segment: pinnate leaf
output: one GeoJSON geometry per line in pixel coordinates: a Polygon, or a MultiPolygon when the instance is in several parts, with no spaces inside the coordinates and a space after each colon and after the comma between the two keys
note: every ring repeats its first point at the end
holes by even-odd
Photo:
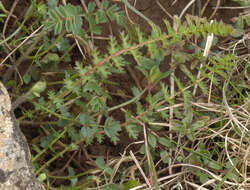
{"type": "Polygon", "coordinates": [[[108,117],[105,122],[105,124],[104,131],[107,136],[110,137],[112,142],[114,142],[114,144],[116,144],[118,139],[118,134],[119,136],[118,132],[121,131],[121,127],[119,122],[114,120],[113,118],[109,117],[108,117]]]}

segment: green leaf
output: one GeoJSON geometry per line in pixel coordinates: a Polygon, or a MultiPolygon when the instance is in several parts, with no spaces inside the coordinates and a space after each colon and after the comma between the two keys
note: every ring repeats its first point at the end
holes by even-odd
{"type": "Polygon", "coordinates": [[[96,4],[95,3],[91,1],[88,5],[88,12],[91,13],[95,10],[96,4]]]}
{"type": "Polygon", "coordinates": [[[243,16],[239,16],[237,19],[236,26],[238,29],[242,29],[243,31],[244,27],[244,21],[243,16]]]}
{"type": "Polygon", "coordinates": [[[61,33],[62,31],[63,23],[64,22],[60,20],[60,21],[57,22],[54,29],[54,34],[57,35],[61,33]]]}
{"type": "Polygon", "coordinates": [[[156,142],[156,138],[153,134],[149,134],[148,136],[148,140],[149,144],[152,148],[155,148],[157,143],[156,144],[157,140],[156,142]]]}
{"type": "Polygon", "coordinates": [[[70,42],[68,38],[63,38],[65,37],[61,38],[61,40],[56,43],[56,48],[57,46],[58,51],[62,52],[67,51],[70,47],[70,45],[71,47],[70,42]]]}
{"type": "Polygon", "coordinates": [[[220,163],[217,162],[213,160],[209,160],[208,163],[208,167],[212,168],[216,170],[221,170],[223,168],[220,163]]]}
{"type": "Polygon", "coordinates": [[[71,139],[72,142],[76,142],[76,141],[80,140],[81,136],[77,128],[77,131],[76,128],[70,128],[72,129],[68,130],[68,134],[71,139]]]}
{"type": "Polygon", "coordinates": [[[49,146],[49,145],[54,139],[54,135],[52,134],[47,135],[49,136],[44,136],[40,138],[40,146],[44,148],[49,146]]]}
{"type": "Polygon", "coordinates": [[[65,23],[65,27],[67,32],[70,33],[72,30],[71,24],[71,20],[67,19],[65,23]]]}
{"type": "Polygon", "coordinates": [[[93,97],[89,103],[91,107],[91,110],[95,112],[98,112],[102,110],[103,112],[106,108],[106,106],[104,101],[103,98],[99,97],[95,96],[97,97],[93,97]]]}
{"type": "Polygon", "coordinates": [[[187,126],[191,124],[193,119],[193,110],[190,108],[187,113],[185,117],[182,121],[185,126],[187,126]]]}
{"type": "Polygon", "coordinates": [[[39,81],[31,88],[30,92],[34,94],[34,93],[39,94],[41,93],[46,89],[47,85],[45,81],[39,81]]]}
{"type": "Polygon", "coordinates": [[[205,125],[205,121],[197,121],[191,125],[192,131],[196,131],[197,130],[205,125]]]}
{"type": "Polygon", "coordinates": [[[250,25],[250,16],[245,16],[246,25],[249,27],[250,25]]]}
{"type": "Polygon", "coordinates": [[[140,185],[140,184],[141,183],[136,180],[129,180],[124,186],[122,190],[129,190],[140,185]]]}
{"type": "Polygon", "coordinates": [[[54,53],[49,53],[42,59],[43,63],[47,64],[53,62],[59,62],[60,58],[59,58],[58,54],[54,53]]]}
{"type": "Polygon", "coordinates": [[[118,185],[114,184],[109,184],[101,188],[101,190],[120,190],[120,187],[118,185]]]}
{"type": "Polygon", "coordinates": [[[196,175],[200,178],[200,182],[203,184],[205,184],[209,179],[209,175],[207,173],[201,172],[199,169],[199,173],[196,175]]]}
{"type": "Polygon", "coordinates": [[[96,14],[95,18],[96,24],[104,23],[108,21],[105,13],[104,11],[105,10],[99,9],[96,14]]]}
{"type": "Polygon", "coordinates": [[[97,93],[97,95],[103,95],[103,91],[104,92],[102,88],[97,83],[93,81],[89,81],[86,85],[84,89],[84,91],[86,91],[93,92],[93,91],[97,93]]]}
{"type": "Polygon", "coordinates": [[[67,107],[62,105],[59,107],[61,113],[64,117],[68,118],[72,115],[67,111],[67,107]]]}
{"type": "Polygon", "coordinates": [[[123,26],[125,26],[125,22],[124,11],[119,11],[121,12],[116,12],[115,17],[116,22],[120,25],[123,26]]]}
{"type": "Polygon", "coordinates": [[[101,33],[101,28],[100,27],[96,25],[95,19],[89,14],[88,13],[85,17],[86,19],[89,23],[89,25],[90,31],[96,34],[100,35],[101,33]]]}
{"type": "Polygon", "coordinates": [[[95,121],[93,117],[83,113],[81,113],[79,117],[79,119],[82,125],[91,125],[95,124],[95,121]]]}
{"type": "Polygon", "coordinates": [[[162,74],[162,73],[159,68],[158,66],[155,66],[151,68],[148,80],[149,84],[155,83],[161,78],[162,74]]]}
{"type": "Polygon", "coordinates": [[[47,176],[46,173],[42,173],[37,177],[38,181],[43,182],[45,179],[46,181],[47,176]]]}
{"type": "Polygon", "coordinates": [[[142,127],[141,129],[141,126],[134,124],[130,124],[126,126],[126,130],[128,133],[130,138],[137,139],[138,136],[141,131],[142,127]]]}
{"type": "Polygon", "coordinates": [[[87,144],[91,144],[94,138],[94,135],[98,132],[98,128],[96,127],[89,127],[85,126],[81,128],[81,134],[87,144]]]}
{"type": "Polygon", "coordinates": [[[227,175],[227,178],[233,181],[236,181],[240,183],[241,179],[242,180],[240,176],[234,172],[229,172],[225,175],[227,175]]]}
{"type": "Polygon", "coordinates": [[[160,154],[160,156],[164,164],[170,163],[169,162],[170,158],[168,152],[166,151],[161,151],[160,154]]]}
{"type": "Polygon", "coordinates": [[[82,10],[80,6],[75,6],[69,3],[63,8],[65,8],[65,12],[66,12],[68,16],[76,16],[82,14],[82,10]]]}
{"type": "Polygon", "coordinates": [[[116,13],[116,10],[117,12],[119,8],[118,8],[116,4],[112,5],[107,11],[107,14],[109,17],[111,21],[115,20],[116,16],[115,17],[116,13]]]}
{"type": "Polygon", "coordinates": [[[60,18],[55,10],[51,10],[48,12],[50,19],[52,19],[52,20],[57,22],[60,21],[60,18]]]}
{"type": "Polygon", "coordinates": [[[139,152],[142,154],[145,154],[145,144],[143,144],[140,148],[139,152]]]}
{"type": "MultiPolygon", "coordinates": [[[[70,178],[71,184],[72,187],[76,186],[77,182],[78,182],[78,178],[70,178]]],[[[72,177],[70,176],[75,176],[75,173],[73,168],[69,166],[70,167],[66,167],[68,168],[69,176],[72,177]]]]}
{"type": "Polygon", "coordinates": [[[32,150],[33,150],[37,153],[41,152],[42,151],[38,145],[34,144],[32,144],[32,150]]]}
{"type": "Polygon", "coordinates": [[[97,133],[96,136],[97,141],[99,144],[103,142],[104,138],[104,135],[103,134],[97,133]]]}
{"type": "Polygon", "coordinates": [[[25,84],[29,84],[30,80],[31,82],[31,77],[27,72],[23,77],[24,82],[25,84]]]}
{"type": "Polygon", "coordinates": [[[73,20],[73,25],[72,32],[75,34],[79,35],[81,31],[82,23],[82,18],[79,16],[75,16],[73,20]]]}
{"type": "Polygon", "coordinates": [[[99,156],[96,160],[96,163],[98,167],[102,169],[108,174],[111,176],[113,171],[109,166],[105,164],[104,159],[100,157],[99,156]]]}
{"type": "Polygon", "coordinates": [[[109,117],[108,117],[105,122],[104,131],[107,136],[110,137],[112,142],[114,142],[115,145],[117,142],[119,133],[117,132],[121,131],[121,127],[119,122],[114,120],[113,118],[109,117]]]}
{"type": "Polygon", "coordinates": [[[99,168],[104,169],[105,167],[105,163],[103,158],[99,157],[96,159],[96,163],[99,168]]]}
{"type": "Polygon", "coordinates": [[[232,35],[233,36],[231,37],[238,38],[244,35],[244,30],[239,28],[236,28],[233,33],[232,35]]]}
{"type": "Polygon", "coordinates": [[[164,137],[159,137],[158,140],[159,143],[168,148],[171,148],[172,146],[171,141],[168,139],[164,137]]]}
{"type": "Polygon", "coordinates": [[[140,93],[139,89],[136,87],[132,87],[132,89],[131,89],[134,97],[138,96],[140,93]]]}
{"type": "Polygon", "coordinates": [[[64,6],[60,6],[55,8],[58,13],[59,14],[63,17],[67,17],[68,16],[66,10],[65,12],[65,7],[64,6]]]}
{"type": "Polygon", "coordinates": [[[104,0],[104,2],[103,0],[101,6],[103,10],[106,10],[108,8],[109,2],[108,0],[104,0]]]}
{"type": "Polygon", "coordinates": [[[49,9],[52,9],[57,6],[57,0],[48,0],[48,5],[49,9]]]}

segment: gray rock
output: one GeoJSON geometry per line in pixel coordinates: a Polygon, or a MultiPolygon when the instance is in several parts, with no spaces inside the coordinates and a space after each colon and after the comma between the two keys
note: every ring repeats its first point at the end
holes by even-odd
{"type": "Polygon", "coordinates": [[[31,157],[28,145],[26,140],[20,129],[17,121],[11,108],[11,103],[10,98],[7,91],[0,81],[0,190],[40,190],[44,189],[40,183],[37,180],[34,174],[31,161],[31,157]]]}

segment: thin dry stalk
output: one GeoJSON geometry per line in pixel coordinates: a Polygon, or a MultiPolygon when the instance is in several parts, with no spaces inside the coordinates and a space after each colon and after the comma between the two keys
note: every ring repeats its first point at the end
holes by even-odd
{"type": "Polygon", "coordinates": [[[183,15],[184,15],[187,10],[196,0],[191,0],[182,11],[180,15],[179,16],[180,20],[181,19],[183,15]]]}
{"type": "Polygon", "coordinates": [[[66,0],[62,0],[63,5],[66,5],[67,4],[66,0]]]}
{"type": "Polygon", "coordinates": [[[70,37],[74,39],[75,40],[78,47],[81,53],[85,60],[85,57],[83,51],[81,49],[79,42],[82,44],[88,55],[89,56],[91,56],[91,53],[93,49],[89,45],[87,42],[78,35],[72,34],[67,34],[66,37],[70,37]]]}
{"type": "Polygon", "coordinates": [[[111,165],[115,164],[113,168],[113,172],[109,181],[111,184],[120,166],[123,162],[127,162],[132,160],[133,159],[129,156],[126,156],[126,151],[124,151],[124,152],[121,157],[122,158],[116,159],[108,163],[110,165],[111,165]]]}
{"type": "Polygon", "coordinates": [[[32,33],[24,40],[13,50],[10,52],[0,64],[0,67],[13,53],[23,45],[31,38],[41,29],[43,28],[43,25],[42,25],[38,28],[32,33]]]}
{"type": "Polygon", "coordinates": [[[159,1],[159,0],[156,1],[156,2],[158,6],[162,9],[165,14],[173,20],[174,19],[173,16],[169,13],[168,12],[164,7],[159,1]]]}
{"type": "Polygon", "coordinates": [[[172,6],[179,0],[174,0],[172,4],[170,5],[172,6]]]}
{"type": "Polygon", "coordinates": [[[194,183],[190,182],[186,180],[184,180],[184,182],[196,189],[199,190],[210,190],[194,183]]]}
{"type": "MultiPolygon", "coordinates": [[[[208,57],[209,52],[211,48],[214,36],[213,33],[210,35],[208,35],[205,48],[203,55],[204,57],[208,57]]],[[[203,64],[200,65],[200,70],[198,72],[197,76],[197,80],[199,80],[201,75],[201,70],[203,66],[203,64]]],[[[196,84],[193,91],[193,96],[195,96],[198,85],[199,84],[196,84]]],[[[210,23],[211,24],[213,23],[213,19],[210,23]]]]}
{"type": "Polygon", "coordinates": [[[5,33],[7,28],[8,22],[13,13],[15,8],[19,1],[20,0],[15,0],[13,4],[12,5],[11,9],[6,20],[4,24],[2,35],[3,35],[3,40],[7,42],[5,42],[6,47],[10,50],[12,50],[8,44],[5,37],[5,33]]]}
{"type": "Polygon", "coordinates": [[[227,133],[226,132],[225,141],[225,151],[228,159],[231,164],[234,168],[237,173],[243,177],[241,173],[239,171],[235,166],[229,154],[228,149],[228,142],[227,144],[228,140],[228,134],[230,131],[229,129],[227,133]]]}
{"type": "MultiPolygon", "coordinates": [[[[244,6],[236,7],[238,6],[233,7],[227,6],[223,6],[225,7],[218,7],[218,9],[249,9],[250,7],[250,6],[244,6]]],[[[216,7],[212,7],[215,9],[216,9],[216,7]]]]}
{"type": "MultiPolygon", "coordinates": [[[[187,172],[184,171],[170,175],[168,175],[164,177],[158,179],[157,181],[158,183],[162,182],[166,180],[168,180],[167,182],[161,185],[159,186],[162,187],[162,185],[166,186],[164,185],[169,184],[169,180],[170,181],[172,182],[173,181],[168,179],[174,178],[174,182],[177,178],[179,178],[187,172]]],[[[148,185],[144,184],[130,189],[131,190],[137,190],[143,188],[143,190],[145,190],[145,187],[148,185]]],[[[154,187],[150,188],[153,189],[154,189],[154,187]]]]}
{"type": "Polygon", "coordinates": [[[148,143],[146,128],[145,124],[143,124],[143,132],[144,136],[145,148],[146,155],[148,163],[149,173],[150,182],[151,186],[148,187],[152,187],[153,184],[152,183],[154,178],[152,177],[154,176],[153,173],[153,169],[151,164],[150,153],[148,143]]]}
{"type": "Polygon", "coordinates": [[[201,11],[201,17],[202,17],[208,4],[210,1],[211,0],[206,0],[206,2],[203,7],[201,11]]]}
{"type": "MultiPolygon", "coordinates": [[[[173,71],[170,76],[170,95],[173,96],[174,96],[175,92],[175,87],[174,74],[175,76],[174,71],[173,71]]],[[[174,112],[173,107],[170,107],[169,112],[169,130],[172,131],[173,129],[173,125],[172,121],[174,116],[174,112]]],[[[172,149],[169,149],[170,154],[169,165],[169,173],[172,174],[172,166],[171,168],[172,162],[172,158],[171,160],[172,153],[172,149]]],[[[177,21],[175,21],[179,18],[175,15],[173,21],[173,28],[176,32],[178,28],[177,24],[177,21]]],[[[171,64],[174,64],[174,57],[175,56],[171,55],[171,64]]],[[[171,132],[169,135],[170,140],[172,140],[173,137],[171,132]]],[[[172,65],[171,67],[173,67],[172,65]]]]}
{"type": "Polygon", "coordinates": [[[129,15],[128,9],[126,5],[124,5],[125,9],[126,15],[129,21],[132,25],[136,25],[135,24],[132,20],[129,15]]]}
{"type": "Polygon", "coordinates": [[[181,107],[185,104],[181,103],[179,104],[175,104],[171,106],[169,106],[156,110],[156,112],[159,112],[167,110],[173,108],[181,107]]]}
{"type": "Polygon", "coordinates": [[[231,108],[230,108],[227,102],[225,91],[226,86],[226,82],[225,80],[223,87],[223,99],[224,105],[230,117],[241,131],[243,135],[245,132],[249,132],[249,130],[240,122],[238,120],[233,114],[231,110],[233,109],[231,108]]]}
{"type": "MultiPolygon", "coordinates": [[[[244,173],[243,172],[244,181],[247,181],[248,179],[247,172],[248,166],[248,162],[250,162],[250,158],[249,160],[250,156],[250,146],[248,146],[248,147],[245,154],[243,158],[242,166],[242,170],[244,173]]],[[[250,168],[250,165],[249,166],[250,168]]]]}
{"type": "Polygon", "coordinates": [[[209,20],[213,18],[215,15],[221,3],[221,0],[217,0],[217,3],[215,8],[213,12],[209,18],[209,20]]]}
{"type": "Polygon", "coordinates": [[[74,35],[74,39],[81,54],[84,60],[86,59],[86,58],[79,43],[77,39],[77,37],[76,39],[74,34],[73,37],[74,35]]]}
{"type": "Polygon", "coordinates": [[[210,105],[211,99],[212,89],[213,81],[214,73],[213,71],[212,76],[210,83],[209,90],[208,102],[210,105]]]}
{"type": "MultiPolygon", "coordinates": [[[[208,170],[199,166],[196,166],[196,165],[181,163],[183,164],[176,164],[171,166],[174,167],[182,167],[180,166],[186,167],[190,167],[195,168],[201,170],[205,172],[215,179],[215,180],[220,181],[224,180],[219,176],[208,170]]],[[[225,184],[233,186],[237,186],[240,184],[229,181],[225,180],[224,183],[225,184]]]]}
{"type": "Polygon", "coordinates": [[[169,180],[161,185],[160,184],[160,188],[162,188],[170,184],[170,183],[177,182],[177,180],[181,177],[179,176],[178,176],[174,178],[170,180],[169,180]]]}
{"type": "MultiPolygon", "coordinates": [[[[191,102],[191,104],[198,107],[212,112],[216,112],[221,113],[222,111],[221,108],[222,110],[222,106],[217,104],[207,103],[201,103],[191,102]]],[[[224,113],[225,113],[227,112],[222,112],[224,113]]]]}
{"type": "MultiPolygon", "coordinates": [[[[88,46],[91,50],[94,48],[94,40],[93,35],[94,37],[93,32],[90,33],[91,38],[92,39],[87,42],[89,43],[88,46]]],[[[86,4],[84,0],[80,0],[85,12],[88,13],[88,9],[86,4]]]]}
{"type": "Polygon", "coordinates": [[[132,151],[128,152],[130,153],[130,155],[135,163],[140,172],[146,183],[150,188],[151,186],[151,185],[149,181],[141,167],[138,161],[134,155],[132,151]]]}

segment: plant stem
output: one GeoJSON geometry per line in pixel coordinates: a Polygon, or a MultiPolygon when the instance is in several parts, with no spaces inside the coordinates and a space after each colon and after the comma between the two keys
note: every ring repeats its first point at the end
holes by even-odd
{"type": "Polygon", "coordinates": [[[136,101],[145,93],[148,88],[145,88],[142,92],[130,100],[119,105],[112,107],[108,109],[108,112],[115,110],[128,105],[136,101]]]}

